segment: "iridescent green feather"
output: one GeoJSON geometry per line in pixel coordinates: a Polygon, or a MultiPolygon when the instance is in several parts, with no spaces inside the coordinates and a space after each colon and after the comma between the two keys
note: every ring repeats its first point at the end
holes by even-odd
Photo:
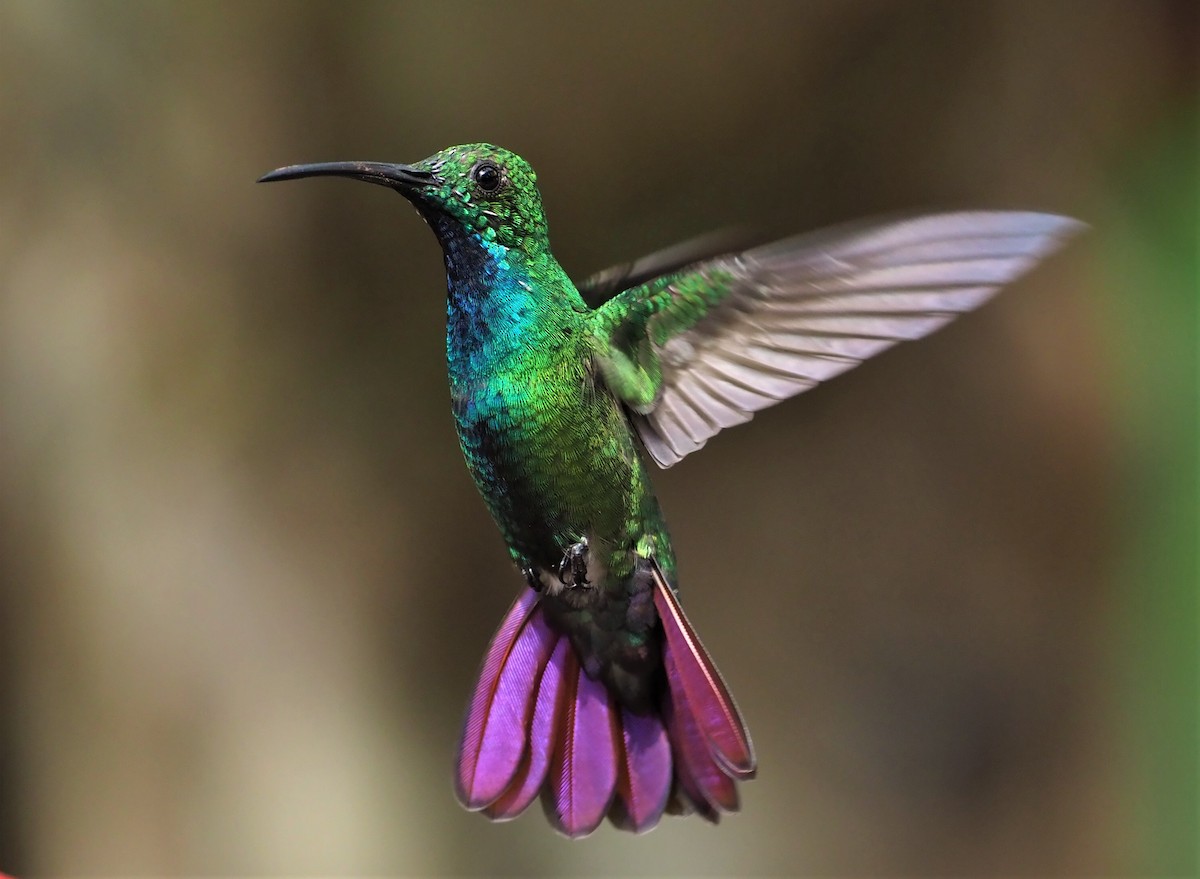
{"type": "Polygon", "coordinates": [[[627,290],[602,305],[592,321],[593,331],[598,338],[598,364],[613,392],[635,411],[643,413],[652,409],[661,391],[663,376],[658,351],[670,338],[691,328],[727,297],[732,287],[733,275],[718,265],[672,273],[627,290]]]}

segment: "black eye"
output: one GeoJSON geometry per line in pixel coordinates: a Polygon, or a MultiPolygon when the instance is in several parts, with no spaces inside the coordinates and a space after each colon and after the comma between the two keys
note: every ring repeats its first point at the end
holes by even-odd
{"type": "Polygon", "coordinates": [[[499,189],[503,181],[502,173],[497,166],[489,162],[482,162],[472,171],[472,177],[479,189],[486,193],[494,193],[499,189]]]}

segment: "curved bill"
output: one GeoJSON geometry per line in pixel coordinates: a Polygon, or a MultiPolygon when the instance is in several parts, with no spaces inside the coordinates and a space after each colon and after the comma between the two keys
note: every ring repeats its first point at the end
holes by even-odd
{"type": "Polygon", "coordinates": [[[292,165],[274,170],[262,176],[257,182],[271,182],[317,176],[333,176],[346,177],[403,190],[433,185],[438,180],[431,172],[408,165],[371,162],[350,161],[292,165]]]}

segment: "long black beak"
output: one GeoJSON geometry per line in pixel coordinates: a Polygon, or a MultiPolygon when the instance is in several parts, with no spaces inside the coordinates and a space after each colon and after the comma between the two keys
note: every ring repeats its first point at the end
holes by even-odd
{"type": "Polygon", "coordinates": [[[280,168],[270,172],[259,178],[258,182],[271,182],[317,176],[334,176],[347,177],[389,187],[403,192],[435,184],[439,180],[431,172],[402,164],[351,161],[293,165],[280,168]]]}

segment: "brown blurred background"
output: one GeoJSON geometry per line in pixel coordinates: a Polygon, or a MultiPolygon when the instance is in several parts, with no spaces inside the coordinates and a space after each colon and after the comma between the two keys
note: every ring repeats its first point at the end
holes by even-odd
{"type": "Polygon", "coordinates": [[[68,3],[0,3],[0,869],[23,874],[782,875],[1192,875],[1197,868],[1196,341],[1197,6],[1191,2],[898,2],[503,4],[68,3]],[[744,812],[715,827],[673,819],[642,839],[604,828],[582,843],[557,838],[538,814],[496,826],[454,804],[449,768],[468,689],[491,632],[520,583],[462,465],[451,425],[443,363],[444,278],[437,243],[400,198],[339,180],[255,187],[257,175],[284,163],[337,159],[416,160],[450,143],[495,141],[528,156],[539,172],[559,259],[577,276],[719,226],[746,225],[777,235],[887,211],[950,207],[1035,208],[1082,217],[1093,231],[983,310],[725,434],[657,480],[677,541],[686,606],[738,696],[760,751],[760,778],[744,788],[744,812]]]}

